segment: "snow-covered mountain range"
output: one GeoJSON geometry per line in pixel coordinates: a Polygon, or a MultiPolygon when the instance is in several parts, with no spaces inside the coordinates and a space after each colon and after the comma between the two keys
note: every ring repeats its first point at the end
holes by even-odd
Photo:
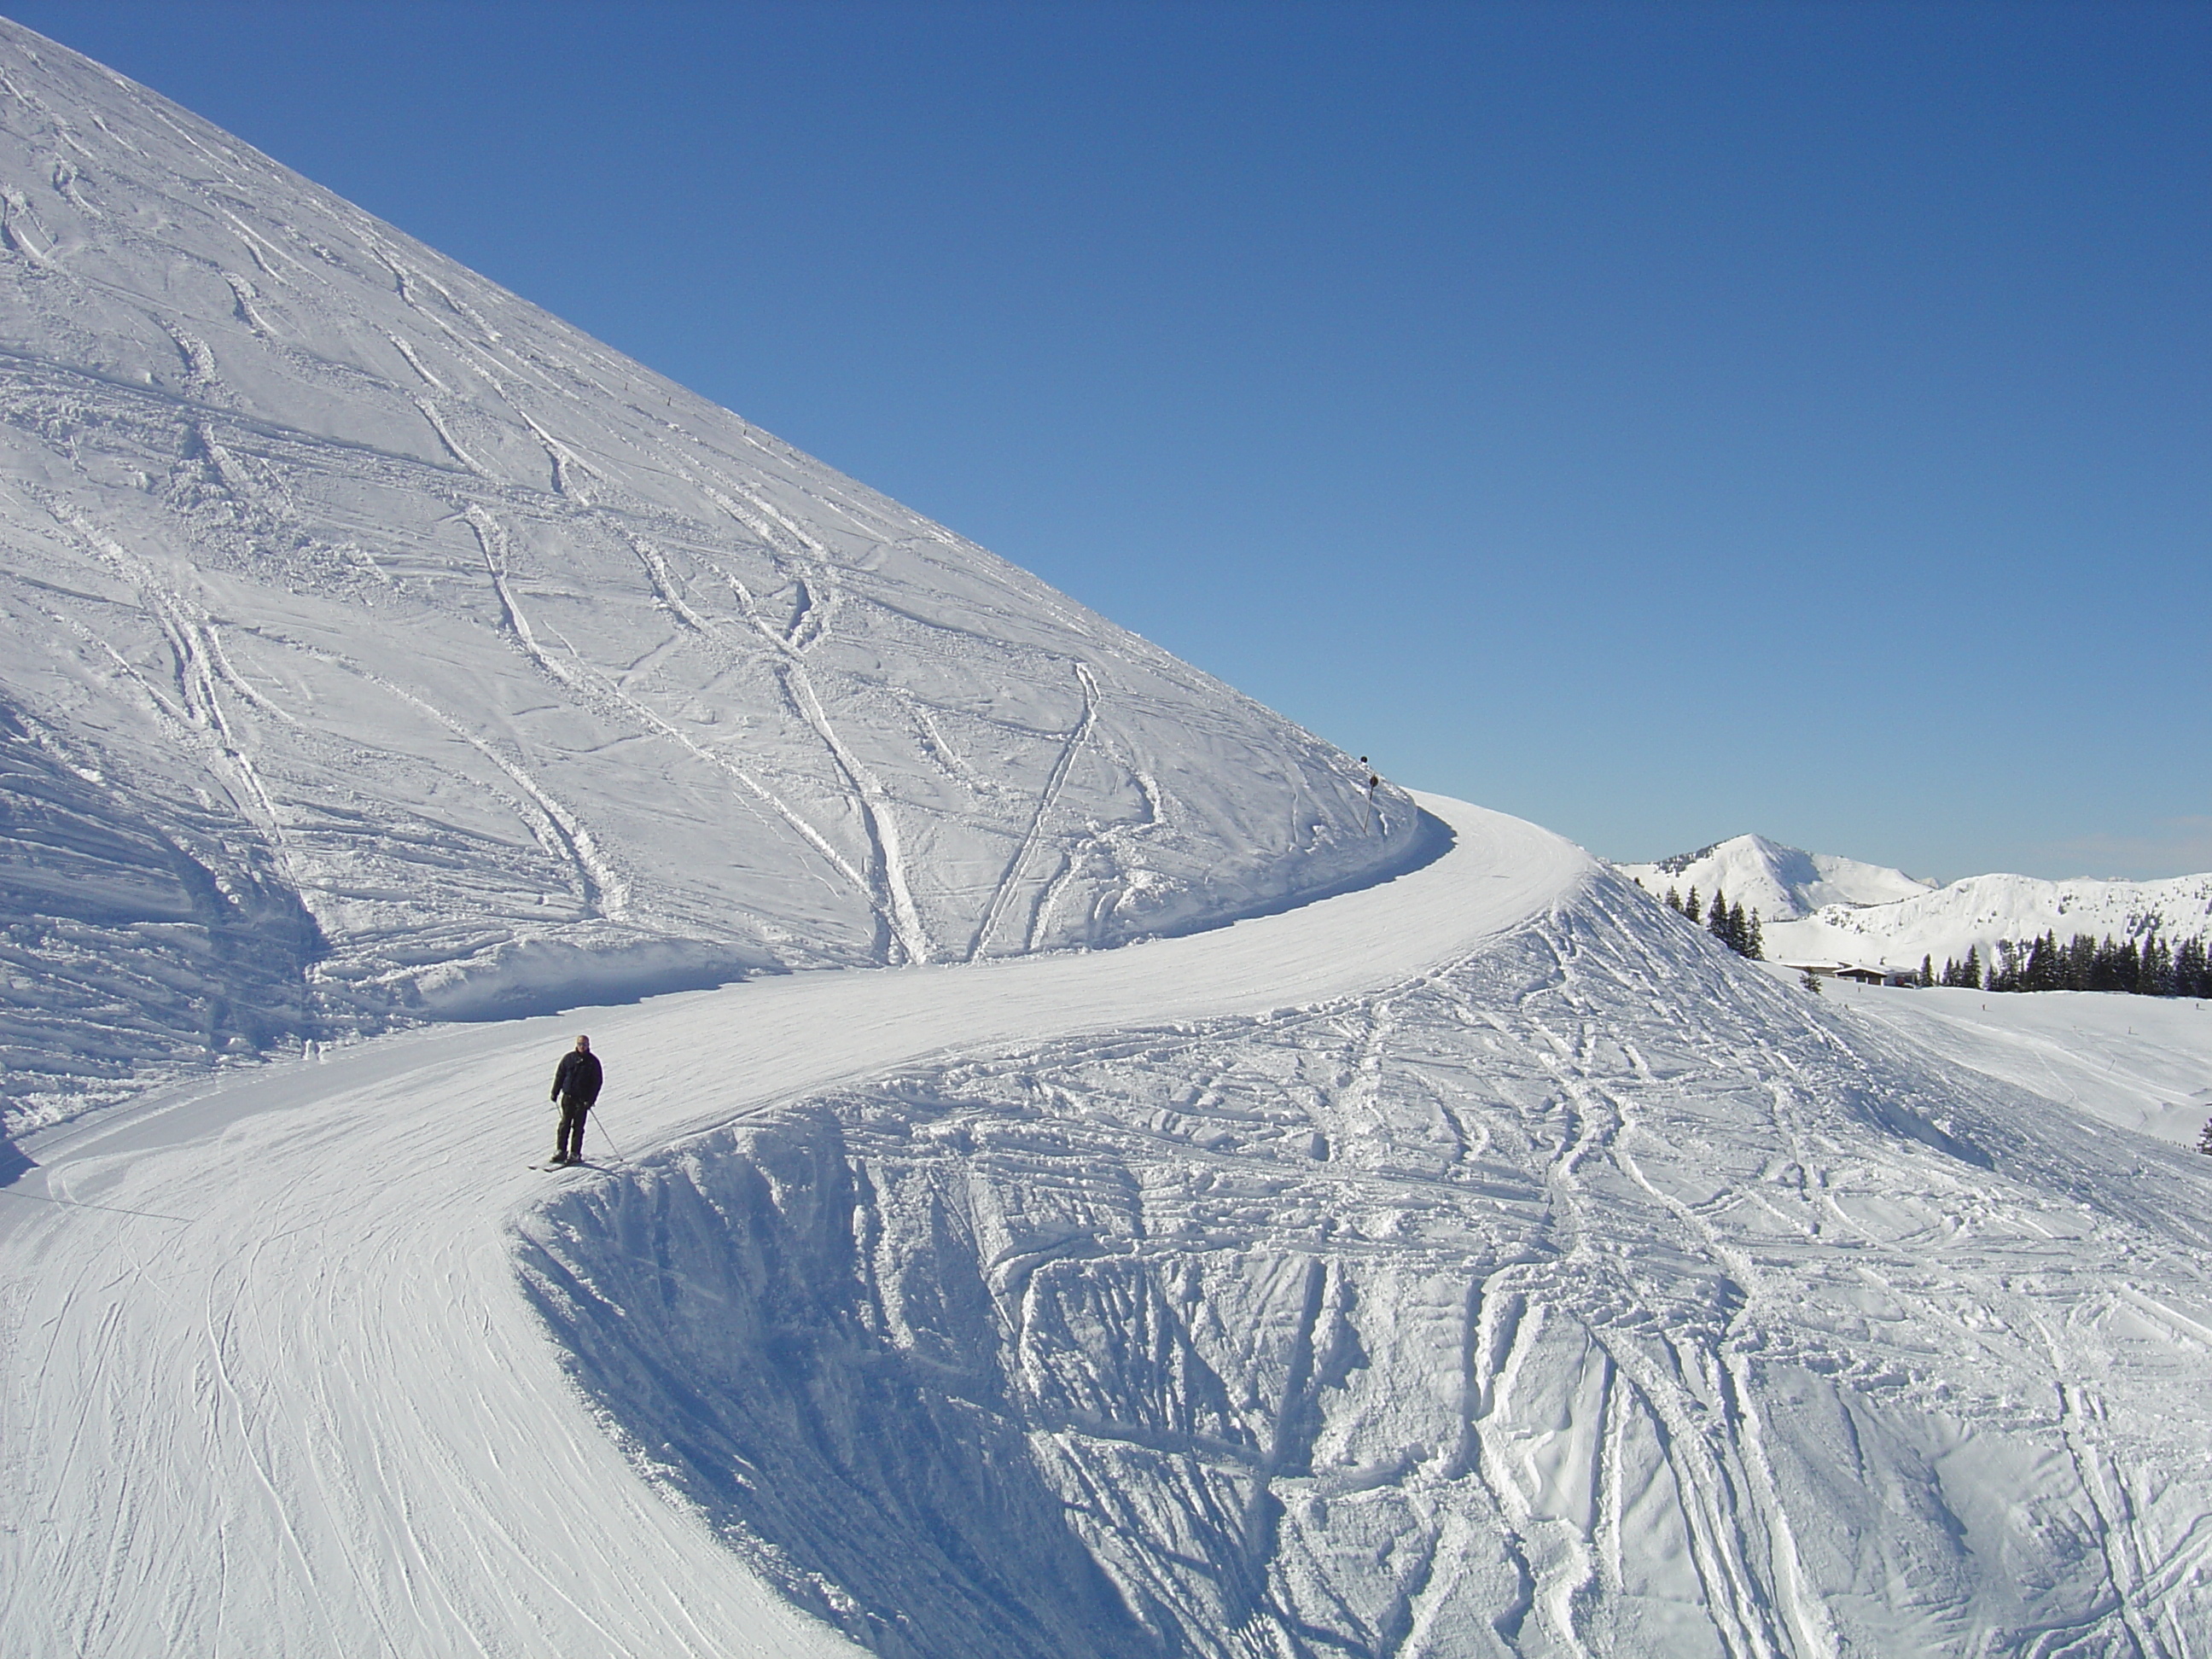
{"type": "Polygon", "coordinates": [[[1802,963],[1838,962],[1915,969],[1928,957],[1937,968],[1973,949],[1988,963],[2001,940],[2025,943],[2053,932],[2063,944],[2077,933],[2125,943],[2156,932],[2171,945],[2191,938],[2212,937],[2212,874],[2156,880],[2044,879],[2009,874],[1976,875],[1940,887],[1892,869],[1782,846],[1759,836],[1742,836],[1691,854],[1655,862],[1614,866],[1656,897],[1674,890],[1686,898],[1693,887],[1705,899],[1717,890],[1761,914],[1769,957],[1802,963]]]}
{"type": "Polygon", "coordinates": [[[1399,797],[1368,823],[1362,771],[1325,744],[1024,574],[615,353],[139,87],[18,27],[0,24],[0,967],[9,994],[3,1048],[15,1121],[127,1086],[151,1064],[253,1052],[424,1016],[477,1016],[787,968],[925,962],[1114,942],[1203,924],[1406,864],[1419,828],[1399,797]]]}

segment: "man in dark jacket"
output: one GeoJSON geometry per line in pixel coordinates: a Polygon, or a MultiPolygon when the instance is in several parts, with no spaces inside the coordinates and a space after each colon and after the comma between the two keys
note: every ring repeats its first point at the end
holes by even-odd
{"type": "Polygon", "coordinates": [[[591,1053],[589,1036],[579,1036],[574,1049],[563,1055],[557,1067],[552,1087],[552,1098],[561,1108],[556,1152],[550,1161],[556,1164],[580,1163],[586,1115],[600,1091],[603,1079],[600,1061],[591,1053]]]}

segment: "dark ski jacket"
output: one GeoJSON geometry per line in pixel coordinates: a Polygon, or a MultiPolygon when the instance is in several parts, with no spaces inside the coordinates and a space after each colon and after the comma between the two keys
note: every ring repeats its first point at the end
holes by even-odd
{"type": "Polygon", "coordinates": [[[567,1098],[586,1107],[594,1103],[602,1086],[602,1069],[597,1055],[573,1050],[561,1058],[553,1084],[552,1097],[557,1100],[567,1098]]]}

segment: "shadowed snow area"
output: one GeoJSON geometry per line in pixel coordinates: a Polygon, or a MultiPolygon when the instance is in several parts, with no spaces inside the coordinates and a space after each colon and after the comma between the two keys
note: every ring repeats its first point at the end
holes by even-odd
{"type": "Polygon", "coordinates": [[[2212,1621],[2204,1376],[2212,1346],[2206,1164],[1944,1064],[1740,962],[1616,877],[1591,873],[1506,938],[1436,973],[1328,1004],[921,1066],[714,1133],[554,1201],[526,1225],[526,1278],[584,1384],[641,1468],[696,1508],[769,1580],[877,1651],[890,1655],[2193,1654],[2212,1621]]]}
{"type": "Polygon", "coordinates": [[[1360,770],[1310,735],[1013,568],[592,341],[152,94],[10,23],[0,26],[0,964],[10,983],[0,1053],[18,1127],[129,1091],[149,1066],[376,1030],[395,1020],[514,1015],[793,968],[932,962],[1103,944],[1201,926],[1405,866],[1416,816],[1395,795],[1370,822],[1360,770]]]}

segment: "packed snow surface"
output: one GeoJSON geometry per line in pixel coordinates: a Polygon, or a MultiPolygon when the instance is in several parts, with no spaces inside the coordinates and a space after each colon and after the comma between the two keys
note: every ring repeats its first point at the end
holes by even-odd
{"type": "Polygon", "coordinates": [[[1551,836],[1474,808],[1428,800],[1456,832],[1449,854],[1386,885],[1214,932],[1090,954],[766,980],[591,1015],[610,1073],[592,1170],[552,1176],[521,1167],[550,1137],[541,1091],[578,1021],[418,1032],[47,1132],[0,1201],[0,1650],[29,1653],[835,1653],[945,1655],[2199,1655],[2212,1620],[2212,1434],[2201,1407],[2212,1339],[2212,1164],[1968,1070],[1741,961],[1551,836]]]}
{"type": "Polygon", "coordinates": [[[1622,864],[1613,866],[1656,898],[1672,889],[1686,899],[1693,888],[1705,899],[1722,890],[1731,903],[1741,902],[1757,911],[1766,923],[1799,918],[1823,907],[1877,905],[1923,895],[1932,884],[1894,869],[1785,846],[1759,836],[1747,834],[1697,851],[1646,864],[1622,864]]]}
{"type": "Polygon", "coordinates": [[[969,959],[1175,932],[1400,868],[1413,856],[1415,816],[1394,795],[1370,814],[1364,770],[1305,732],[1015,568],[580,334],[149,91],[0,21],[0,977],[6,1122],[20,1127],[137,1087],[151,1073],[433,1018],[481,1017],[725,981],[754,970],[969,959]]]}
{"type": "Polygon", "coordinates": [[[1862,986],[1837,981],[1826,988],[1837,1005],[1896,1030],[1949,1060],[2028,1090],[2102,1123],[2193,1146],[2212,1118],[2212,1005],[2200,1000],[2072,992],[2001,994],[1942,987],[1922,989],[1862,986]]]}

